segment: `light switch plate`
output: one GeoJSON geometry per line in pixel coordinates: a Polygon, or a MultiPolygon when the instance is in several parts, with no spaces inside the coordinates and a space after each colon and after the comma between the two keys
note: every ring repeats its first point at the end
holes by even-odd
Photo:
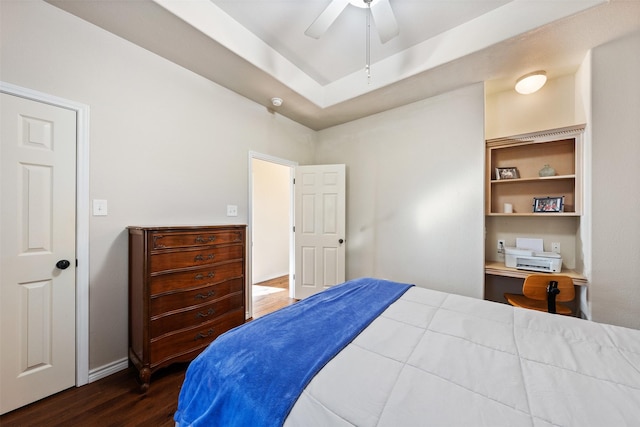
{"type": "Polygon", "coordinates": [[[96,216],[107,216],[108,214],[107,200],[103,200],[95,199],[93,201],[93,215],[96,216]]]}

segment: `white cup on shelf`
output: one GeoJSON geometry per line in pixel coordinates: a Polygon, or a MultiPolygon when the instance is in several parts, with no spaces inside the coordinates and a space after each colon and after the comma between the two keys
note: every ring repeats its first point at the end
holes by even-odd
{"type": "Polygon", "coordinates": [[[504,213],[513,213],[513,205],[509,203],[504,203],[504,213]]]}

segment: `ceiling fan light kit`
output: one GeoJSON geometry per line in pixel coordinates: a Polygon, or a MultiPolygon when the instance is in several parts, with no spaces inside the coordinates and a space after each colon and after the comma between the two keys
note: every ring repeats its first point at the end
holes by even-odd
{"type": "Polygon", "coordinates": [[[378,30],[381,42],[385,43],[398,35],[398,26],[392,9],[389,0],[332,0],[329,4],[309,27],[304,33],[308,36],[318,39],[325,33],[338,17],[349,4],[362,8],[367,8],[369,9],[378,30]]]}
{"type": "Polygon", "coordinates": [[[535,92],[542,88],[546,82],[547,78],[545,71],[539,70],[525,75],[519,78],[516,83],[515,88],[516,91],[521,94],[530,94],[535,92]]]}
{"type": "Polygon", "coordinates": [[[305,32],[306,35],[317,39],[321,37],[329,28],[346,7],[350,4],[359,8],[364,8],[368,9],[366,13],[366,60],[365,71],[367,75],[367,80],[370,84],[371,73],[370,52],[370,21],[372,17],[378,30],[381,43],[385,43],[398,35],[399,32],[397,23],[392,9],[388,0],[332,0],[324,10],[309,27],[305,32]]]}
{"type": "Polygon", "coordinates": [[[361,8],[367,8],[368,6],[372,6],[379,2],[379,0],[368,0],[370,1],[364,0],[349,0],[349,3],[354,6],[361,8]]]}

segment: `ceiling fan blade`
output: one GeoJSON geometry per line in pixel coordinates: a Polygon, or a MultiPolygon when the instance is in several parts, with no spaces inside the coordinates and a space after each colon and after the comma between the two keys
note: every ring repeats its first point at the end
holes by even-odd
{"type": "Polygon", "coordinates": [[[371,7],[371,11],[376,27],[378,30],[380,39],[383,44],[390,40],[399,34],[398,26],[392,9],[388,0],[381,0],[371,7]]]}
{"type": "Polygon", "coordinates": [[[333,0],[309,27],[305,32],[306,35],[318,39],[323,35],[349,3],[349,0],[333,0]]]}

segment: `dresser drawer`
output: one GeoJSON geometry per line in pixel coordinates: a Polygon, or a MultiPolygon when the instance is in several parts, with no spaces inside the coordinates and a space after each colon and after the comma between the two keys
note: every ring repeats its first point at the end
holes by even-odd
{"type": "Polygon", "coordinates": [[[224,297],[232,293],[242,292],[244,284],[244,278],[242,277],[205,287],[178,292],[165,294],[151,298],[149,314],[152,318],[168,312],[200,305],[210,301],[214,301],[224,297]]]}
{"type": "Polygon", "coordinates": [[[206,247],[196,248],[192,250],[172,251],[162,252],[151,255],[150,271],[153,273],[170,270],[208,265],[231,260],[240,259],[244,257],[244,245],[229,245],[231,246],[213,247],[206,247]]]}
{"type": "Polygon", "coordinates": [[[167,333],[183,329],[213,320],[217,317],[234,310],[243,307],[244,292],[236,292],[213,302],[190,308],[191,309],[175,311],[169,314],[163,315],[156,317],[152,317],[151,321],[150,330],[151,338],[155,338],[167,333]]]}
{"type": "Polygon", "coordinates": [[[170,359],[175,358],[199,348],[204,348],[218,336],[228,330],[244,323],[244,317],[245,315],[243,307],[219,317],[210,322],[204,323],[198,326],[178,332],[172,334],[168,334],[151,340],[150,361],[151,368],[163,363],[170,359]]]}
{"type": "Polygon", "coordinates": [[[243,230],[233,230],[211,231],[202,230],[204,231],[180,232],[157,232],[152,234],[151,239],[151,246],[152,250],[175,248],[181,248],[193,246],[214,245],[234,243],[240,243],[244,241],[244,235],[243,230]]]}
{"type": "Polygon", "coordinates": [[[244,274],[244,264],[241,260],[184,272],[160,274],[152,277],[150,281],[150,294],[153,296],[163,293],[180,291],[192,288],[200,288],[207,285],[222,282],[228,279],[242,277],[244,274]]]}

